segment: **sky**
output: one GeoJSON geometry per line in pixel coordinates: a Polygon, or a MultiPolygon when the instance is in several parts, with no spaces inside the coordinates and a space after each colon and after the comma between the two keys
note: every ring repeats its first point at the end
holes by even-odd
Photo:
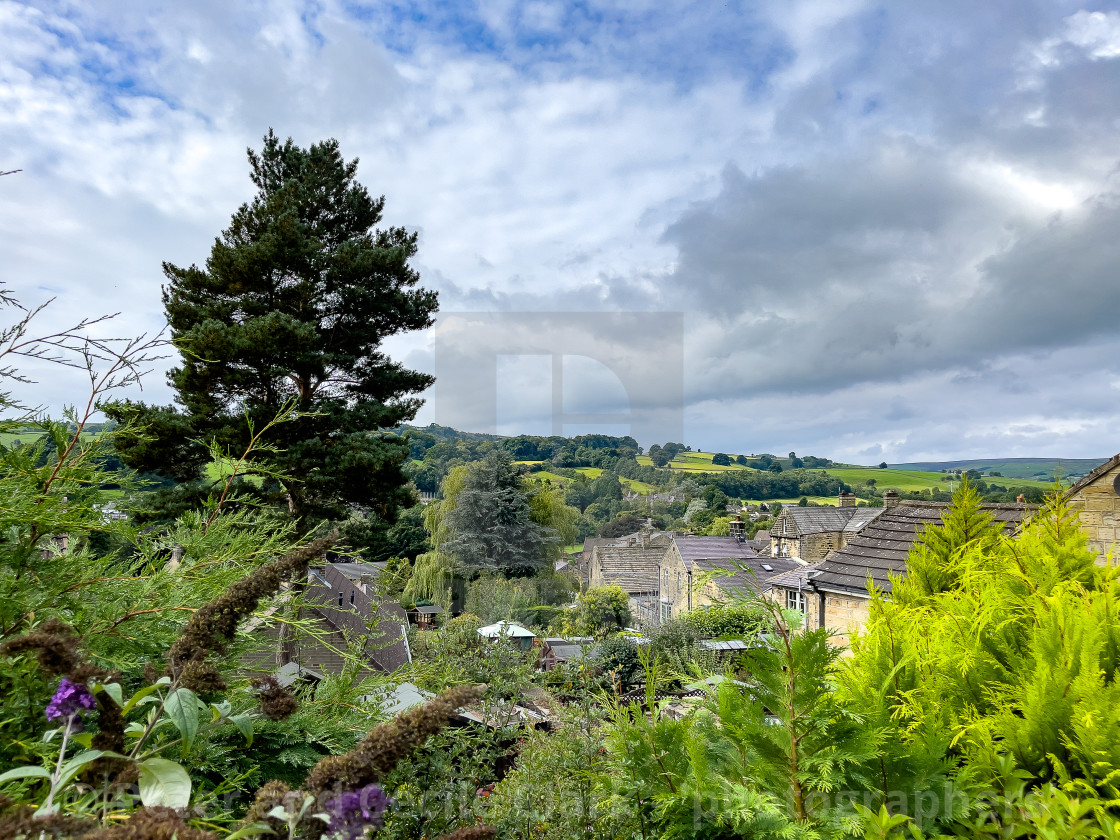
{"type": "MultiPolygon", "coordinates": [[[[526,313],[525,334],[544,312],[569,325],[582,313],[625,313],[616,332],[575,345],[563,339],[563,414],[585,416],[562,431],[626,431],[626,411],[670,417],[664,434],[709,451],[815,454],[856,463],[995,457],[1107,457],[1120,449],[1120,7],[1060,0],[679,2],[672,0],[311,2],[0,2],[0,170],[23,170],[0,178],[0,281],[26,306],[56,299],[38,318],[46,330],[89,316],[120,312],[98,335],[154,334],[162,327],[161,263],[201,264],[235,209],[254,194],[245,153],[270,128],[304,146],[334,136],[370,191],[386,197],[384,222],[420,233],[415,267],[445,313],[434,330],[388,339],[389,352],[415,368],[438,373],[437,335],[461,313],[526,313]],[[621,385],[608,355],[647,359],[644,390],[621,385]],[[649,388],[650,372],[664,371],[664,388],[649,388]]],[[[520,350],[505,340],[495,344],[496,407],[470,420],[438,385],[416,422],[464,420],[483,431],[551,433],[557,421],[552,362],[544,345],[520,350]]],[[[51,411],[85,400],[83,376],[30,364],[26,395],[51,411]]],[[[167,404],[166,361],[157,364],[133,398],[167,404]]]]}

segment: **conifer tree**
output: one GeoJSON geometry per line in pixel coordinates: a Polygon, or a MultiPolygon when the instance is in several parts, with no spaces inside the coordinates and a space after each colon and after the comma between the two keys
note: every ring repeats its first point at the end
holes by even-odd
{"type": "Polygon", "coordinates": [[[352,505],[369,507],[390,519],[397,504],[410,501],[401,467],[409,452],[406,442],[381,431],[413,418],[421,402],[414,396],[431,384],[432,377],[408,369],[386,357],[381,344],[389,336],[431,325],[437,294],[418,286],[419,277],[408,261],[416,252],[416,235],[398,227],[379,228],[385,198],[375,198],[355,180],[357,161],[344,160],[334,139],[303,148],[268,131],[261,152],[248,151],[256,195],[239,208],[215,242],[204,267],[165,265],[164,306],[182,362],[168,374],[178,405],[161,407],[123,401],[105,412],[118,421],[137,421],[149,434],[124,437],[118,445],[126,464],[142,471],[159,471],[204,494],[209,453],[201,441],[212,440],[229,449],[244,449],[247,418],[259,428],[290,406],[301,415],[277,428],[276,450],[260,454],[286,475],[279,495],[302,528],[319,517],[343,518],[352,505]]]}
{"type": "Polygon", "coordinates": [[[989,550],[1000,535],[1000,527],[992,523],[992,516],[982,509],[979,494],[966,478],[954,495],[952,504],[939,525],[925,527],[908,559],[906,577],[893,582],[892,590],[895,600],[902,602],[915,601],[953,588],[959,581],[959,552],[966,547],[977,545],[981,551],[989,550]]]}
{"type": "Polygon", "coordinates": [[[500,450],[493,450],[481,461],[471,465],[458,495],[455,508],[448,514],[447,523],[454,536],[444,548],[454,559],[458,570],[470,576],[480,571],[497,571],[510,576],[524,576],[538,571],[548,563],[551,549],[558,541],[555,531],[541,526],[533,521],[529,497],[523,488],[520,473],[508,454],[500,450]]]}

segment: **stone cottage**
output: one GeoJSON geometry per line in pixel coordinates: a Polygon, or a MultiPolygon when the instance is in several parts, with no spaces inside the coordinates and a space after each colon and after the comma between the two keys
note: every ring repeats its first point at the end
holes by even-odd
{"type": "MultiPolygon", "coordinates": [[[[889,595],[891,590],[890,574],[905,576],[909,551],[925,527],[939,527],[949,502],[908,501],[892,502],[841,548],[824,559],[790,574],[776,576],[770,580],[771,594],[780,604],[804,610],[808,627],[827,627],[834,632],[836,643],[846,645],[853,630],[862,630],[869,617],[870,594],[868,588],[869,582],[889,595]]],[[[982,508],[1009,534],[1013,533],[1037,510],[1034,506],[1022,504],[983,504],[982,508]]]]}
{"type": "Polygon", "coordinates": [[[1085,476],[1066,491],[1065,498],[1077,513],[1081,526],[1089,535],[1089,548],[1098,555],[1098,563],[1104,563],[1109,554],[1113,552],[1117,541],[1120,537],[1120,453],[1085,476]]]}
{"type": "Polygon", "coordinates": [[[792,558],[807,564],[822,559],[847,544],[850,539],[882,512],[883,508],[855,507],[854,502],[855,497],[848,494],[841,494],[839,507],[811,507],[785,506],[770,528],[771,556],[792,558]]]}
{"type": "Polygon", "coordinates": [[[729,599],[735,593],[745,594],[765,588],[762,583],[775,574],[791,569],[799,564],[788,558],[776,558],[759,554],[742,540],[732,537],[674,536],[660,563],[659,620],[664,621],[678,617],[685,612],[729,599]]]}

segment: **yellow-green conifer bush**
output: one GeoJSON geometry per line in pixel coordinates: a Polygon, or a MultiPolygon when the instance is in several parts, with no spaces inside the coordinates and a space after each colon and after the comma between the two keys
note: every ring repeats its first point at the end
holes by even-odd
{"type": "Polygon", "coordinates": [[[1115,565],[1097,565],[1073,513],[1056,492],[1017,536],[1004,537],[987,521],[970,487],[957,493],[943,528],[929,528],[911,554],[908,578],[894,580],[892,597],[875,596],[866,633],[853,640],[853,654],[843,678],[844,693],[881,733],[882,753],[875,776],[879,803],[915,815],[923,791],[934,791],[937,803],[920,822],[1013,824],[1041,798],[1067,797],[1086,802],[1099,828],[1120,816],[1120,688],[1116,681],[1120,652],[1120,585],[1115,565]],[[993,808],[984,801],[1019,796],[1022,808],[993,808]]]}

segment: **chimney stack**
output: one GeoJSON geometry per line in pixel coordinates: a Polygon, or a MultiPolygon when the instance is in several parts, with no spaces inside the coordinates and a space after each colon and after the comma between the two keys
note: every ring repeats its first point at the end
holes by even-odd
{"type": "Polygon", "coordinates": [[[850,507],[855,507],[857,504],[857,499],[855,495],[849,492],[841,490],[839,494],[838,503],[839,507],[843,508],[850,507]]]}
{"type": "Polygon", "coordinates": [[[898,506],[899,502],[899,497],[897,491],[893,489],[889,489],[884,492],[883,496],[884,508],[886,509],[890,509],[898,506]]]}

